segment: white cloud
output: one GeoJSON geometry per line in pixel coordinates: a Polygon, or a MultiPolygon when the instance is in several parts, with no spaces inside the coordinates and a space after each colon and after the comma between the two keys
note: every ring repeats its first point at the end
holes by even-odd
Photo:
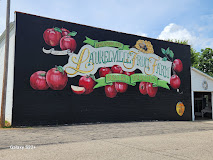
{"type": "MultiPolygon", "coordinates": [[[[187,40],[190,45],[192,45],[192,47],[198,50],[198,51],[203,48],[207,48],[208,47],[213,48],[213,38],[209,38],[197,36],[193,34],[194,33],[187,30],[187,29],[182,26],[172,23],[171,23],[165,27],[163,31],[162,31],[158,37],[158,39],[166,40],[171,39],[176,40],[180,40],[182,41],[187,40]]],[[[197,32],[199,32],[198,30],[197,32]]]]}
{"type": "Polygon", "coordinates": [[[169,39],[186,40],[191,41],[193,41],[197,38],[191,34],[188,30],[181,26],[177,25],[173,23],[171,23],[165,27],[163,31],[162,31],[158,37],[160,39],[166,40],[169,39]]]}

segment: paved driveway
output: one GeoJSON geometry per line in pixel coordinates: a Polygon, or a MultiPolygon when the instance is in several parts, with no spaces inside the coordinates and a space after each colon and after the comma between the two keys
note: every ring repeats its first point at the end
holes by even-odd
{"type": "Polygon", "coordinates": [[[204,159],[213,159],[213,121],[203,121],[189,122],[181,121],[169,122],[141,122],[121,123],[99,124],[75,125],[65,126],[21,128],[9,129],[0,129],[0,159],[4,160],[17,159],[15,160],[32,159],[57,159],[62,160],[77,159],[79,160],[84,159],[88,160],[103,159],[113,159],[117,160],[122,159],[133,159],[137,160],[142,159],[204,159]]]}

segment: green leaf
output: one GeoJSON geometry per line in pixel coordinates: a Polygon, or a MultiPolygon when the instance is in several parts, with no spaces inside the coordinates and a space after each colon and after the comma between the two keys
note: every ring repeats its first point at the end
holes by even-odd
{"type": "Polygon", "coordinates": [[[162,53],[165,54],[166,54],[166,50],[162,48],[161,49],[162,53]]]}
{"type": "Polygon", "coordinates": [[[74,36],[78,33],[74,31],[73,31],[69,33],[68,36],[74,36]]]}
{"type": "Polygon", "coordinates": [[[170,51],[169,46],[166,51],[166,54],[169,55],[170,53],[170,51]]]}
{"type": "Polygon", "coordinates": [[[158,87],[157,84],[153,84],[152,86],[154,87],[158,87]]]}
{"type": "Polygon", "coordinates": [[[165,57],[161,60],[163,61],[167,61],[167,57],[165,57]]]}
{"type": "Polygon", "coordinates": [[[174,56],[174,54],[172,50],[171,49],[169,55],[172,59],[174,56]]]}
{"type": "Polygon", "coordinates": [[[62,66],[58,66],[57,69],[58,71],[64,74],[64,70],[62,66]]]}
{"type": "Polygon", "coordinates": [[[55,26],[54,30],[59,32],[62,33],[62,30],[60,28],[56,27],[55,26]]]}
{"type": "Polygon", "coordinates": [[[46,73],[41,73],[40,76],[45,77],[46,75],[46,73]]]}

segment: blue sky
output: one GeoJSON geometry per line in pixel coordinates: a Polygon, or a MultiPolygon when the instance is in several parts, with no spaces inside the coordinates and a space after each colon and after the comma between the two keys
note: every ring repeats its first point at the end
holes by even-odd
{"type": "MultiPolygon", "coordinates": [[[[54,0],[50,1],[40,0],[11,0],[11,21],[14,21],[14,11],[19,11],[37,15],[52,18],[88,25],[122,32],[160,39],[171,39],[188,40],[190,45],[198,51],[203,48],[209,47],[213,49],[213,1],[211,0],[158,0],[109,0],[105,1],[95,0],[62,0],[58,1],[54,0]]],[[[5,27],[6,7],[6,0],[0,0],[0,34],[4,31],[5,27]]]]}

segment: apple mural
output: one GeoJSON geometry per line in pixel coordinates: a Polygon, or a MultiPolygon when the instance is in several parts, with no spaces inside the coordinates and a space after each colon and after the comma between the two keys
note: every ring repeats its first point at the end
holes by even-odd
{"type": "Polygon", "coordinates": [[[79,80],[79,85],[80,87],[84,87],[85,89],[84,95],[85,94],[89,94],[94,90],[93,87],[95,86],[95,82],[90,76],[86,75],[87,76],[82,76],[79,80]]]}
{"type": "Polygon", "coordinates": [[[151,97],[155,97],[156,93],[157,93],[158,87],[153,87],[153,84],[148,82],[147,82],[146,86],[147,94],[151,97]]]}
{"type": "Polygon", "coordinates": [[[67,36],[70,32],[70,31],[64,28],[61,28],[62,34],[62,36],[67,36]]]}
{"type": "Polygon", "coordinates": [[[173,62],[173,67],[176,72],[181,72],[183,69],[183,65],[181,60],[179,59],[175,59],[173,62]]]}
{"type": "MultiPolygon", "coordinates": [[[[180,87],[181,83],[181,81],[179,77],[178,76],[177,74],[176,76],[176,72],[178,73],[182,71],[183,69],[183,64],[181,60],[180,59],[176,59],[173,61],[174,56],[174,52],[168,47],[166,50],[163,48],[161,48],[162,53],[166,56],[161,60],[165,61],[169,61],[172,62],[172,72],[173,74],[170,79],[170,86],[174,89],[178,89],[180,87]]],[[[179,92],[179,90],[176,91],[179,92]]]]}
{"type": "Polygon", "coordinates": [[[75,39],[74,39],[70,36],[65,36],[61,38],[60,43],[60,48],[63,50],[67,50],[68,49],[72,52],[74,52],[76,48],[77,45],[75,39]]]}
{"type": "Polygon", "coordinates": [[[134,72],[130,72],[124,71],[123,75],[124,74],[130,76],[136,73],[133,71],[134,72]]]}
{"type": "Polygon", "coordinates": [[[147,93],[146,86],[147,82],[140,82],[139,86],[139,90],[141,94],[146,95],[147,93]]]}
{"type": "Polygon", "coordinates": [[[115,87],[114,83],[113,85],[106,85],[105,88],[105,92],[106,96],[110,98],[114,98],[117,94],[117,92],[115,88],[115,87]]]}
{"type": "MultiPolygon", "coordinates": [[[[55,90],[62,90],[66,86],[68,79],[67,75],[64,71],[61,66],[50,69],[47,73],[43,71],[39,71],[39,73],[35,73],[31,77],[30,81],[32,88],[39,90],[44,90],[49,87],[55,90]],[[36,80],[40,78],[40,81],[36,80]]],[[[60,44],[61,50],[69,50],[72,52],[74,52],[77,46],[75,39],[70,36],[74,36],[78,33],[74,31],[71,32],[65,28],[60,28],[56,27],[52,28],[46,29],[43,35],[45,41],[48,45],[53,46],[60,44]]],[[[181,59],[175,59],[173,62],[174,52],[168,48],[166,49],[160,48],[165,56],[162,61],[173,61],[172,66],[173,74],[170,80],[170,86],[175,89],[179,88],[181,83],[180,78],[176,75],[175,71],[180,73],[183,69],[183,65],[181,59]]],[[[72,91],[77,94],[90,94],[94,90],[95,82],[90,76],[86,75],[79,78],[79,86],[71,85],[72,91]]],[[[119,93],[125,93],[128,88],[128,84],[122,82],[118,82],[114,81],[113,85],[109,85],[105,86],[105,90],[106,96],[111,98],[115,97],[119,93]]],[[[123,71],[122,67],[118,65],[114,65],[111,68],[107,67],[101,67],[99,70],[99,76],[104,77],[108,74],[113,73],[124,74],[130,76],[136,73],[134,71],[130,72],[126,71],[123,71]]],[[[148,82],[140,82],[139,86],[139,90],[141,94],[145,95],[147,94],[151,97],[155,97],[158,89],[158,87],[153,87],[153,84],[148,82]]]]}
{"type": "Polygon", "coordinates": [[[127,84],[123,82],[114,82],[115,88],[117,92],[122,93],[126,92],[126,91],[128,88],[128,84],[127,84]]]}
{"type": "Polygon", "coordinates": [[[106,67],[102,67],[101,69],[100,67],[99,73],[100,77],[104,77],[108,74],[112,73],[110,68],[106,67]]]}
{"type": "Polygon", "coordinates": [[[85,92],[85,88],[83,87],[82,87],[71,85],[71,88],[74,93],[79,94],[83,94],[85,92]]]}
{"type": "Polygon", "coordinates": [[[180,86],[181,82],[180,78],[176,75],[172,75],[172,77],[170,79],[170,86],[174,89],[178,89],[180,86]]]}
{"type": "Polygon", "coordinates": [[[59,43],[62,36],[61,33],[63,32],[59,29],[61,28],[54,27],[56,28],[52,28],[46,29],[44,33],[43,32],[43,37],[46,43],[47,44],[51,46],[57,46],[59,43]]]}
{"type": "Polygon", "coordinates": [[[49,70],[46,75],[46,79],[47,83],[51,89],[56,90],[60,90],[64,89],[66,85],[68,80],[67,73],[65,72],[64,71],[62,66],[56,66],[56,67],[49,70]]]}
{"type": "Polygon", "coordinates": [[[121,67],[118,65],[113,65],[111,68],[112,73],[118,73],[122,74],[123,72],[122,67],[121,67]]]}
{"type": "Polygon", "coordinates": [[[34,73],[33,73],[30,78],[30,84],[33,89],[38,90],[47,90],[49,87],[46,81],[46,72],[44,71],[38,71],[34,73]]]}

